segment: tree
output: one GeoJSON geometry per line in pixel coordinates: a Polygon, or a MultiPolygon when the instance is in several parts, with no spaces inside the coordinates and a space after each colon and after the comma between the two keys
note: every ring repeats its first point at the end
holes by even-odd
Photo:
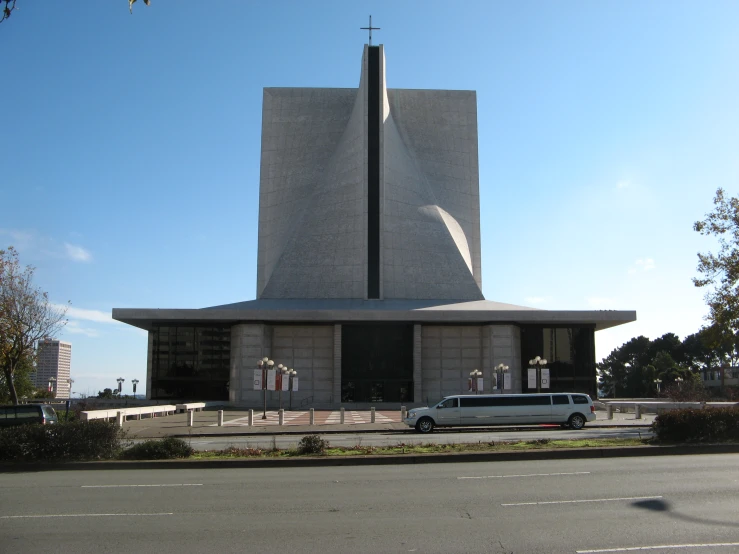
{"type": "MultiPolygon", "coordinates": [[[[31,378],[35,370],[32,356],[28,355],[21,360],[16,368],[14,379],[14,384],[18,398],[28,397],[36,397],[37,392],[34,384],[31,378]]],[[[4,372],[0,372],[0,403],[6,403],[11,401],[10,389],[6,380],[4,372]]]]}
{"type": "Polygon", "coordinates": [[[35,359],[35,347],[40,339],[57,334],[66,323],[65,316],[67,307],[59,309],[49,302],[47,293],[33,286],[32,281],[35,269],[31,265],[21,269],[16,250],[12,246],[6,251],[0,249],[0,366],[12,402],[18,405],[18,396],[14,381],[17,372],[29,358],[35,359]]]}
{"type": "Polygon", "coordinates": [[[97,398],[102,399],[112,399],[114,398],[114,394],[113,390],[109,388],[105,388],[103,391],[99,391],[97,397],[97,398]]]}
{"type": "MultiPolygon", "coordinates": [[[[16,0],[0,0],[0,4],[4,4],[1,11],[0,18],[0,23],[9,18],[11,14],[16,8],[16,0]]],[[[131,14],[133,5],[137,0],[128,0],[131,14]]],[[[150,4],[150,0],[143,0],[148,7],[150,4]]]]}
{"type": "Polygon", "coordinates": [[[708,289],[704,299],[709,309],[710,333],[712,346],[730,354],[730,363],[735,363],[736,346],[739,338],[739,198],[726,198],[723,189],[719,188],[714,199],[714,210],[706,215],[705,220],[694,222],[694,230],[702,235],[716,237],[719,245],[718,253],[698,253],[699,262],[697,270],[701,276],[692,280],[696,287],[708,289]]]}

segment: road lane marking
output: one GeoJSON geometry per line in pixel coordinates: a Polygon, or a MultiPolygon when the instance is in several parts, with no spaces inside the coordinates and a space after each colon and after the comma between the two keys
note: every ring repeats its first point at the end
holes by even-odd
{"type": "Polygon", "coordinates": [[[203,484],[132,484],[128,485],[84,485],[80,488],[119,488],[142,487],[176,487],[199,486],[203,486],[203,484]]]}
{"type": "Polygon", "coordinates": [[[576,554],[591,554],[602,553],[621,552],[640,551],[666,549],[678,549],[701,548],[726,547],[732,547],[739,546],[739,542],[733,543],[721,543],[689,544],[662,545],[648,546],[632,547],[605,549],[585,550],[578,550],[576,554]]]}
{"type": "Polygon", "coordinates": [[[483,479],[525,477],[552,476],[582,475],[589,474],[592,472],[584,471],[586,472],[571,472],[549,473],[525,474],[498,475],[482,476],[465,476],[457,477],[458,480],[467,479],[483,479]]]}
{"type": "Polygon", "coordinates": [[[174,515],[174,513],[102,513],[100,514],[61,514],[39,515],[24,515],[0,516],[0,519],[21,519],[26,518],[30,519],[37,518],[52,518],[75,517],[107,517],[130,516],[167,516],[174,515]]]}
{"type": "Polygon", "coordinates": [[[641,497],[622,497],[612,498],[590,499],[573,500],[553,501],[530,502],[514,503],[505,503],[500,505],[505,507],[516,506],[541,505],[561,504],[582,503],[607,502],[610,501],[638,500],[659,499],[664,497],[660,496],[643,496],[641,497]]]}

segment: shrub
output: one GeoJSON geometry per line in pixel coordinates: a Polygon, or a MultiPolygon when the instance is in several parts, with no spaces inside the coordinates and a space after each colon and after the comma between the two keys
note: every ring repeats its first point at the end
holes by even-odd
{"type": "Polygon", "coordinates": [[[669,411],[657,416],[652,427],[658,441],[668,442],[706,442],[739,441],[739,408],[735,407],[724,408],[682,409],[669,411]]]}
{"type": "Polygon", "coordinates": [[[115,423],[98,420],[91,421],[76,421],[60,423],[52,425],[26,425],[0,429],[0,461],[55,461],[111,459],[118,455],[124,434],[115,423]]]}
{"type": "Polygon", "coordinates": [[[319,435],[314,434],[304,436],[300,441],[298,447],[298,454],[317,454],[321,455],[324,454],[329,445],[327,441],[321,438],[319,435]]]}
{"type": "Polygon", "coordinates": [[[188,458],[194,453],[194,449],[181,439],[173,437],[156,440],[148,440],[134,445],[123,451],[121,457],[125,459],[146,460],[188,458]]]}

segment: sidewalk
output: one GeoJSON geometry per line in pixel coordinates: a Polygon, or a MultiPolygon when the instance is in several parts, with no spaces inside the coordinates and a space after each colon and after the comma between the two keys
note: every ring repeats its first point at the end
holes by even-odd
{"type": "MultiPolygon", "coordinates": [[[[252,426],[248,426],[248,411],[238,410],[224,411],[224,426],[218,426],[218,411],[194,412],[193,427],[188,426],[190,414],[186,413],[148,419],[125,421],[123,427],[131,438],[151,438],[188,435],[193,436],[263,435],[286,434],[371,433],[376,432],[411,433],[415,431],[400,421],[400,411],[376,411],[375,423],[370,423],[370,411],[345,411],[345,423],[340,425],[340,414],[338,410],[315,410],[314,425],[309,425],[309,413],[305,411],[285,412],[282,427],[278,421],[278,411],[268,411],[266,420],[261,419],[264,413],[255,411],[252,426]]],[[[652,414],[644,414],[641,419],[635,419],[634,413],[613,413],[613,420],[606,419],[606,411],[598,411],[596,421],[587,423],[586,427],[649,427],[656,416],[652,414]]],[[[514,427],[536,429],[542,427],[537,425],[532,426],[520,425],[514,427]]],[[[505,427],[486,427],[486,429],[505,429],[505,427]]]]}

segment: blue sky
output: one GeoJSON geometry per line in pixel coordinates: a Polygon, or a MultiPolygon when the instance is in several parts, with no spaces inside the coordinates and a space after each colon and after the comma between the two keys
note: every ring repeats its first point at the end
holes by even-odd
{"type": "Polygon", "coordinates": [[[598,360],[635,335],[692,334],[704,323],[703,292],[692,286],[698,251],[712,249],[715,243],[692,232],[692,223],[709,211],[718,186],[736,197],[739,180],[739,71],[739,5],[735,2],[505,2],[477,1],[306,2],[222,0],[205,3],[154,0],[149,8],[139,1],[130,16],[126,0],[63,3],[17,0],[18,10],[1,25],[3,104],[0,127],[3,152],[0,179],[0,244],[17,246],[23,263],[37,266],[36,281],[56,303],[73,302],[63,339],[73,342],[72,372],[77,392],[90,393],[116,385],[115,377],[145,380],[146,333],[110,320],[112,307],[198,308],[255,298],[255,286],[262,87],[356,87],[368,14],[379,28],[373,40],[386,46],[388,85],[393,88],[473,89],[477,90],[484,292],[487,299],[551,309],[635,309],[639,321],[595,334],[598,360]]]}

